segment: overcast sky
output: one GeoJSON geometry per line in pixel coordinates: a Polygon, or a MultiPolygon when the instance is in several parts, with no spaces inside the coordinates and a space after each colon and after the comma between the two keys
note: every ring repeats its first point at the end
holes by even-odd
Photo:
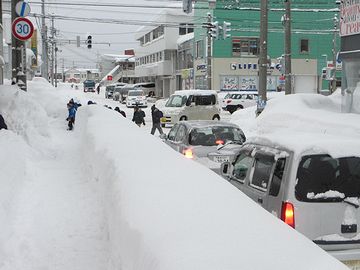
{"type": "MultiPolygon", "coordinates": [[[[129,49],[136,48],[137,44],[134,37],[134,32],[141,27],[140,25],[122,24],[116,24],[93,22],[84,22],[64,20],[55,20],[55,26],[59,31],[58,38],[75,41],[78,34],[81,38],[81,47],[77,48],[75,44],[62,44],[59,48],[58,58],[60,59],[59,68],[62,68],[62,60],[64,58],[65,68],[73,66],[73,62],[76,67],[95,67],[97,59],[101,54],[123,54],[125,49],[129,49]],[[92,49],[87,49],[86,45],[84,41],[90,33],[92,36],[93,44],[92,49]],[[99,42],[107,44],[95,44],[99,42]]],[[[87,3],[108,4],[131,5],[154,6],[163,6],[174,3],[174,1],[131,0],[75,0],[71,1],[65,0],[45,0],[46,6],[46,15],[51,14],[60,15],[72,17],[125,20],[126,22],[137,20],[141,22],[149,22],[163,9],[159,8],[148,8],[134,7],[130,8],[118,7],[101,7],[81,6],[74,6],[52,5],[46,3],[87,3]]],[[[29,1],[32,13],[41,13],[40,0],[29,1]]],[[[50,26],[50,21],[47,19],[47,25],[50,26]]]]}

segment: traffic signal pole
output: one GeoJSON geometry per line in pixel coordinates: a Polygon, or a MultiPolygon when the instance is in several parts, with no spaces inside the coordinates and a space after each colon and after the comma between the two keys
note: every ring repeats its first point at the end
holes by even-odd
{"type": "Polygon", "coordinates": [[[55,17],[51,16],[51,45],[52,43],[51,50],[52,55],[51,58],[51,71],[50,69],[51,75],[51,83],[54,87],[54,69],[55,51],[55,35],[54,22],[54,18],[55,17]]]}

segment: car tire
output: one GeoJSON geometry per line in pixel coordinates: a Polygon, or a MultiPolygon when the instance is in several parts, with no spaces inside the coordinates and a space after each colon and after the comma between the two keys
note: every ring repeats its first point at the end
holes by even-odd
{"type": "Polygon", "coordinates": [[[219,121],[220,120],[220,116],[218,115],[214,115],[212,119],[212,120],[216,120],[219,121]]]}
{"type": "Polygon", "coordinates": [[[186,121],[187,119],[187,117],[185,116],[181,116],[179,120],[180,121],[186,121]]]}

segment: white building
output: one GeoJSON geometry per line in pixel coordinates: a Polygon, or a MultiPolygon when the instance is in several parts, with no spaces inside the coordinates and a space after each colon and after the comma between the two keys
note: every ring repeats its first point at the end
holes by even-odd
{"type": "Polygon", "coordinates": [[[105,85],[117,82],[132,83],[137,82],[135,75],[135,56],[133,50],[125,50],[125,54],[123,55],[105,54],[101,56],[100,66],[101,78],[101,85],[105,85]],[[109,81],[108,79],[109,75],[113,79],[109,81]]]}
{"type": "Polygon", "coordinates": [[[152,25],[156,24],[158,26],[146,26],[139,29],[135,35],[136,38],[139,42],[140,47],[136,51],[136,57],[135,76],[138,77],[141,82],[154,82],[156,86],[156,95],[166,97],[170,96],[177,89],[176,78],[177,51],[178,47],[177,41],[180,35],[184,35],[193,31],[193,14],[186,14],[180,9],[165,9],[154,19],[152,25]]]}
{"type": "Polygon", "coordinates": [[[98,69],[90,69],[76,68],[72,68],[64,71],[65,75],[65,82],[81,83],[87,79],[94,80],[97,82],[101,81],[100,80],[100,73],[98,69]]]}

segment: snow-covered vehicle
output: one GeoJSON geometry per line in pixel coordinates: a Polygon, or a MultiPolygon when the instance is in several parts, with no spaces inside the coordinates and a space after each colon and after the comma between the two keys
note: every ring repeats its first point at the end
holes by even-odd
{"type": "Polygon", "coordinates": [[[134,106],[143,107],[148,107],[147,102],[145,94],[143,90],[129,90],[126,99],[126,106],[129,107],[136,107],[134,106]]]}
{"type": "Polygon", "coordinates": [[[222,102],[222,109],[230,112],[231,114],[237,110],[249,107],[254,106],[257,104],[258,94],[253,92],[240,92],[236,93],[230,93],[224,97],[224,98],[222,102]]]}
{"type": "Polygon", "coordinates": [[[276,137],[268,136],[255,136],[243,145],[235,161],[223,163],[221,167],[222,175],[231,183],[271,213],[310,239],[339,260],[343,261],[352,266],[360,267],[360,242],[358,237],[360,232],[360,153],[359,142],[353,141],[339,141],[337,137],[322,135],[316,137],[292,134],[288,136],[286,140],[280,140],[276,137]]]}

